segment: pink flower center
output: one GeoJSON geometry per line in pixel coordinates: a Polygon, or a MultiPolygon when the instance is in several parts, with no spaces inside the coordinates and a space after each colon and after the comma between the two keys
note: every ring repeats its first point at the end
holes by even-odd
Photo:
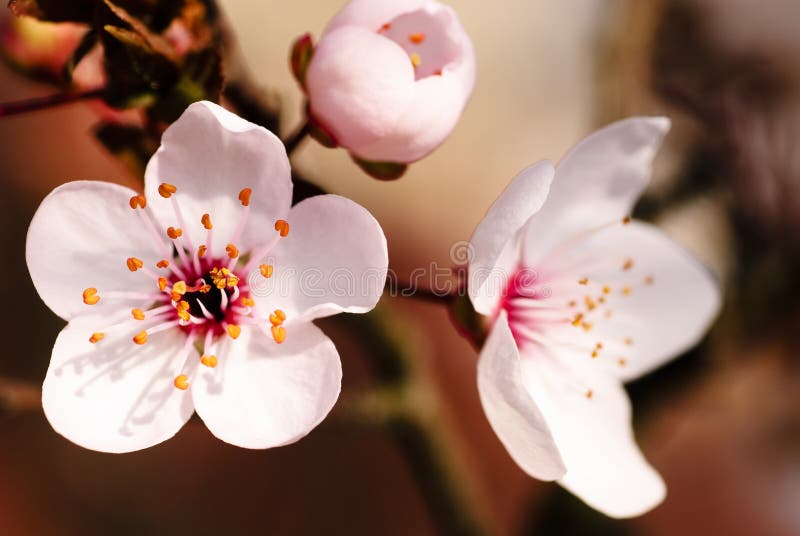
{"type": "MultiPolygon", "coordinates": [[[[203,214],[199,223],[206,231],[204,243],[195,247],[183,232],[186,223],[176,197],[177,187],[164,182],[158,189],[160,196],[171,200],[175,215],[180,227],[169,227],[161,235],[145,209],[147,202],[144,196],[138,195],[130,199],[130,207],[139,213],[155,244],[164,256],[154,267],[147,267],[138,257],[130,257],[124,262],[130,272],[139,272],[153,280],[153,294],[112,291],[88,288],[83,291],[83,302],[88,305],[96,305],[101,299],[142,300],[142,305],[131,310],[132,320],[115,324],[90,334],[89,341],[94,344],[100,343],[108,331],[130,328],[130,322],[142,323],[142,328],[131,340],[138,345],[146,344],[149,336],[170,329],[179,329],[187,335],[184,351],[187,359],[195,343],[202,341],[203,350],[199,361],[202,365],[212,368],[217,365],[216,349],[220,338],[226,335],[233,339],[240,337],[241,325],[255,325],[262,322],[253,312],[254,303],[245,277],[256,269],[256,263],[272,249],[280,238],[289,235],[289,224],[284,220],[275,221],[275,236],[266,243],[249,252],[249,260],[242,264],[239,250],[235,243],[240,238],[246,224],[249,212],[251,189],[245,188],[238,195],[243,208],[241,218],[225,250],[226,256],[213,258],[210,253],[213,238],[213,224],[209,214],[203,214]],[[171,242],[165,243],[164,234],[171,242]]],[[[286,337],[285,321],[286,313],[276,309],[269,317],[269,328],[276,343],[282,343],[286,337]]],[[[186,358],[174,382],[176,388],[187,390],[193,366],[186,358]]],[[[272,265],[262,264],[257,268],[263,278],[271,277],[274,269],[272,265]]]]}

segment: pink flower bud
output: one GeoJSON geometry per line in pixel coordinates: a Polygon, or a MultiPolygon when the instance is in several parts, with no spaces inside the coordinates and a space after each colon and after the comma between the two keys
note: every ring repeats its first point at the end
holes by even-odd
{"type": "Polygon", "coordinates": [[[332,20],[322,35],[304,75],[311,119],[360,161],[408,163],[421,159],[441,144],[454,128],[473,89],[476,69],[474,48],[453,9],[434,0],[352,0],[332,20]]]}
{"type": "Polygon", "coordinates": [[[44,22],[28,17],[14,17],[4,13],[0,20],[0,47],[4,56],[11,62],[22,69],[58,77],[64,65],[70,57],[88,28],[82,25],[69,23],[63,23],[57,24],[44,22]]]}

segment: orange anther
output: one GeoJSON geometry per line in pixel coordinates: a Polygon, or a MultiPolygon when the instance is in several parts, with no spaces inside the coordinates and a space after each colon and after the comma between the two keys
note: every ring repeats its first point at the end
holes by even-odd
{"type": "Polygon", "coordinates": [[[169,238],[173,239],[173,240],[178,238],[183,235],[182,234],[182,230],[179,228],[172,227],[168,227],[166,232],[169,238]]]}
{"type": "Polygon", "coordinates": [[[379,28],[378,32],[382,32],[387,31],[391,28],[391,24],[389,23],[385,23],[379,28]]]}
{"type": "Polygon", "coordinates": [[[187,289],[187,285],[186,285],[185,281],[179,281],[175,283],[174,283],[172,287],[172,292],[182,295],[186,293],[187,289]]]}
{"type": "Polygon", "coordinates": [[[133,338],[133,342],[139,345],[144,345],[147,341],[147,332],[145,331],[141,331],[141,332],[134,336],[133,338]]]}
{"type": "Polygon", "coordinates": [[[101,298],[97,295],[98,289],[91,287],[84,290],[82,294],[83,300],[85,304],[89,305],[93,305],[99,302],[101,298]]]}
{"type": "Polygon", "coordinates": [[[442,71],[440,68],[432,73],[435,76],[440,76],[442,75],[442,71]]]}
{"type": "Polygon", "coordinates": [[[198,257],[202,257],[206,254],[207,250],[207,246],[205,245],[200,245],[198,248],[198,257]]]}
{"type": "Polygon", "coordinates": [[[277,326],[273,325],[271,329],[272,336],[276,343],[280,344],[285,341],[286,337],[286,329],[282,326],[277,326]]]}
{"type": "Polygon", "coordinates": [[[214,355],[203,355],[201,358],[201,364],[210,368],[215,368],[218,363],[217,357],[214,355]]]}
{"type": "Polygon", "coordinates": [[[630,259],[626,259],[621,269],[626,271],[631,269],[632,268],[634,263],[633,259],[628,258],[630,259]]]}
{"type": "Polygon", "coordinates": [[[241,332],[241,327],[237,325],[232,324],[228,324],[226,330],[228,334],[232,339],[236,339],[240,336],[241,332]]]}
{"type": "Polygon", "coordinates": [[[143,267],[143,260],[133,257],[129,257],[126,262],[128,268],[132,273],[143,267]]]}
{"type": "Polygon", "coordinates": [[[630,346],[634,343],[633,342],[632,338],[628,337],[627,336],[624,340],[624,344],[628,346],[630,346]]]}
{"type": "Polygon", "coordinates": [[[189,388],[189,383],[187,375],[182,374],[174,378],[174,386],[181,390],[185,390],[189,388]]]}
{"type": "Polygon", "coordinates": [[[243,306],[248,307],[253,307],[255,304],[254,300],[250,298],[244,297],[243,296],[240,300],[240,304],[243,306]]]}
{"type": "Polygon", "coordinates": [[[103,332],[94,332],[89,339],[89,343],[95,344],[103,339],[105,336],[103,332]]]}
{"type": "Polygon", "coordinates": [[[163,292],[167,288],[168,284],[168,280],[167,279],[163,277],[159,277],[157,281],[159,290],[163,292]]]}
{"type": "Polygon", "coordinates": [[[259,268],[260,272],[263,277],[268,278],[272,276],[273,275],[274,267],[271,265],[263,264],[259,266],[259,268]]]}
{"type": "Polygon", "coordinates": [[[159,268],[167,268],[169,265],[170,264],[168,260],[164,259],[162,259],[155,265],[159,268]]]}
{"type": "Polygon", "coordinates": [[[571,320],[572,325],[576,327],[580,325],[583,319],[583,314],[581,313],[577,313],[579,314],[576,314],[572,321],[571,320]]]}
{"type": "Polygon", "coordinates": [[[627,364],[627,360],[624,358],[619,358],[617,361],[618,365],[620,366],[624,366],[627,364]]]}
{"type": "Polygon", "coordinates": [[[134,308],[131,312],[133,318],[140,321],[145,319],[145,315],[143,311],[142,310],[138,308],[134,308]]]}
{"type": "Polygon", "coordinates": [[[206,293],[208,293],[211,289],[211,285],[207,284],[204,284],[198,288],[198,291],[205,294],[206,293]]]}
{"type": "Polygon", "coordinates": [[[227,244],[226,247],[226,252],[229,257],[233,259],[237,258],[239,255],[239,251],[237,247],[235,245],[231,244],[227,244]]]}
{"type": "Polygon", "coordinates": [[[592,359],[593,358],[597,358],[599,354],[600,353],[596,350],[593,350],[591,354],[592,359]]]}
{"type": "Polygon", "coordinates": [[[415,44],[420,44],[424,42],[426,37],[424,33],[420,32],[421,33],[415,33],[408,36],[409,41],[415,44]]]}
{"type": "Polygon", "coordinates": [[[625,216],[622,221],[623,225],[626,225],[630,223],[631,221],[631,217],[629,216],[625,216]]]}
{"type": "Polygon", "coordinates": [[[176,311],[180,319],[186,322],[190,321],[190,313],[184,310],[178,310],[176,311]]]}
{"type": "Polygon", "coordinates": [[[165,198],[170,198],[178,190],[175,186],[167,183],[163,183],[158,186],[158,191],[161,196],[165,198]]]}
{"type": "Polygon", "coordinates": [[[585,395],[587,399],[591,399],[593,395],[593,391],[590,389],[586,391],[585,395]]]}
{"type": "Polygon", "coordinates": [[[142,195],[136,195],[131,197],[129,203],[131,208],[135,210],[137,208],[142,208],[142,209],[146,207],[146,198],[142,195]]]}
{"type": "Polygon", "coordinates": [[[286,314],[281,310],[275,310],[269,317],[270,322],[273,326],[277,326],[282,325],[286,318],[286,314]]]}
{"type": "Polygon", "coordinates": [[[605,294],[609,294],[611,291],[611,289],[609,285],[604,285],[602,289],[602,292],[605,294]]]}
{"type": "Polygon", "coordinates": [[[281,237],[286,237],[289,233],[290,227],[289,223],[285,220],[280,219],[275,222],[275,230],[279,232],[281,237]]]}
{"type": "Polygon", "coordinates": [[[581,285],[587,285],[588,283],[588,278],[585,278],[585,277],[581,279],[577,282],[581,285]]]}
{"type": "Polygon", "coordinates": [[[212,222],[211,221],[210,216],[208,213],[204,213],[201,218],[201,222],[205,229],[210,230],[213,228],[212,222]]]}
{"type": "Polygon", "coordinates": [[[250,202],[250,198],[252,193],[252,189],[248,188],[243,188],[239,193],[238,198],[243,206],[249,206],[250,202]]]}

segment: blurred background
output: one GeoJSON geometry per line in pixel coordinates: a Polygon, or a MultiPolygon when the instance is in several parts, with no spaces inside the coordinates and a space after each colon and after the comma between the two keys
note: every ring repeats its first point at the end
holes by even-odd
{"type": "MultiPolygon", "coordinates": [[[[800,535],[800,335],[800,90],[800,4],[795,0],[575,0],[567,3],[538,0],[451,0],[477,48],[479,75],[475,93],[456,131],[436,153],[413,166],[402,180],[385,184],[365,176],[341,150],[328,150],[309,140],[294,154],[295,169],[326,190],[349,197],[368,208],[382,224],[390,244],[390,267],[401,276],[433,261],[450,266],[450,245],[468,238],[489,205],[518,171],[541,158],[558,160],[571,145],[600,125],[628,115],[665,114],[675,125],[658,159],[653,184],[637,208],[637,216],[654,221],[711,267],[724,286],[727,307],[705,342],[685,356],[629,386],[635,409],[637,437],[645,454],[666,480],[669,495],[662,505],[640,518],[618,522],[593,511],[555,485],[531,480],[511,460],[485,420],[476,392],[476,351],[456,333],[441,305],[385,297],[380,309],[384,330],[402,340],[402,353],[418,384],[409,403],[435,424],[448,465],[469,512],[489,534],[800,535]]],[[[6,390],[0,421],[0,524],[1,534],[182,534],[239,533],[300,534],[441,534],[431,507],[430,486],[413,437],[400,425],[370,425],[332,417],[296,445],[260,452],[242,450],[214,439],[201,423],[192,421],[172,440],[142,452],[116,456],[83,450],[53,432],[39,409],[24,408],[45,375],[52,343],[62,324],[36,297],[24,261],[25,232],[38,203],[55,186],[74,179],[100,179],[136,186],[142,177],[99,143],[91,132],[103,112],[98,105],[78,104],[0,119],[0,241],[5,351],[0,363],[0,390],[6,390]]],[[[343,2],[331,0],[226,0],[219,3],[238,44],[239,59],[280,109],[281,131],[286,134],[302,121],[303,100],[286,62],[292,40],[309,30],[317,36],[343,2]]],[[[365,354],[395,351],[374,345],[358,321],[345,320],[326,324],[342,355],[345,372],[343,402],[375,379],[365,354]]],[[[0,65],[0,102],[53,94],[55,86],[31,81],[10,67],[0,65]]]]}

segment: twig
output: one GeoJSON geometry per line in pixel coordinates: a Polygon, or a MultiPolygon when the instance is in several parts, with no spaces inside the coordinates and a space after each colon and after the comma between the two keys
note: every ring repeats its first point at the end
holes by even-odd
{"type": "Polygon", "coordinates": [[[80,101],[101,98],[105,92],[105,88],[99,88],[90,90],[74,92],[64,92],[37,98],[28,99],[16,102],[0,103],[0,117],[4,117],[37,111],[52,108],[63,105],[80,101]]]}
{"type": "Polygon", "coordinates": [[[286,149],[287,155],[291,156],[293,153],[309,134],[309,123],[306,121],[291,134],[287,138],[284,142],[286,149]]]}

